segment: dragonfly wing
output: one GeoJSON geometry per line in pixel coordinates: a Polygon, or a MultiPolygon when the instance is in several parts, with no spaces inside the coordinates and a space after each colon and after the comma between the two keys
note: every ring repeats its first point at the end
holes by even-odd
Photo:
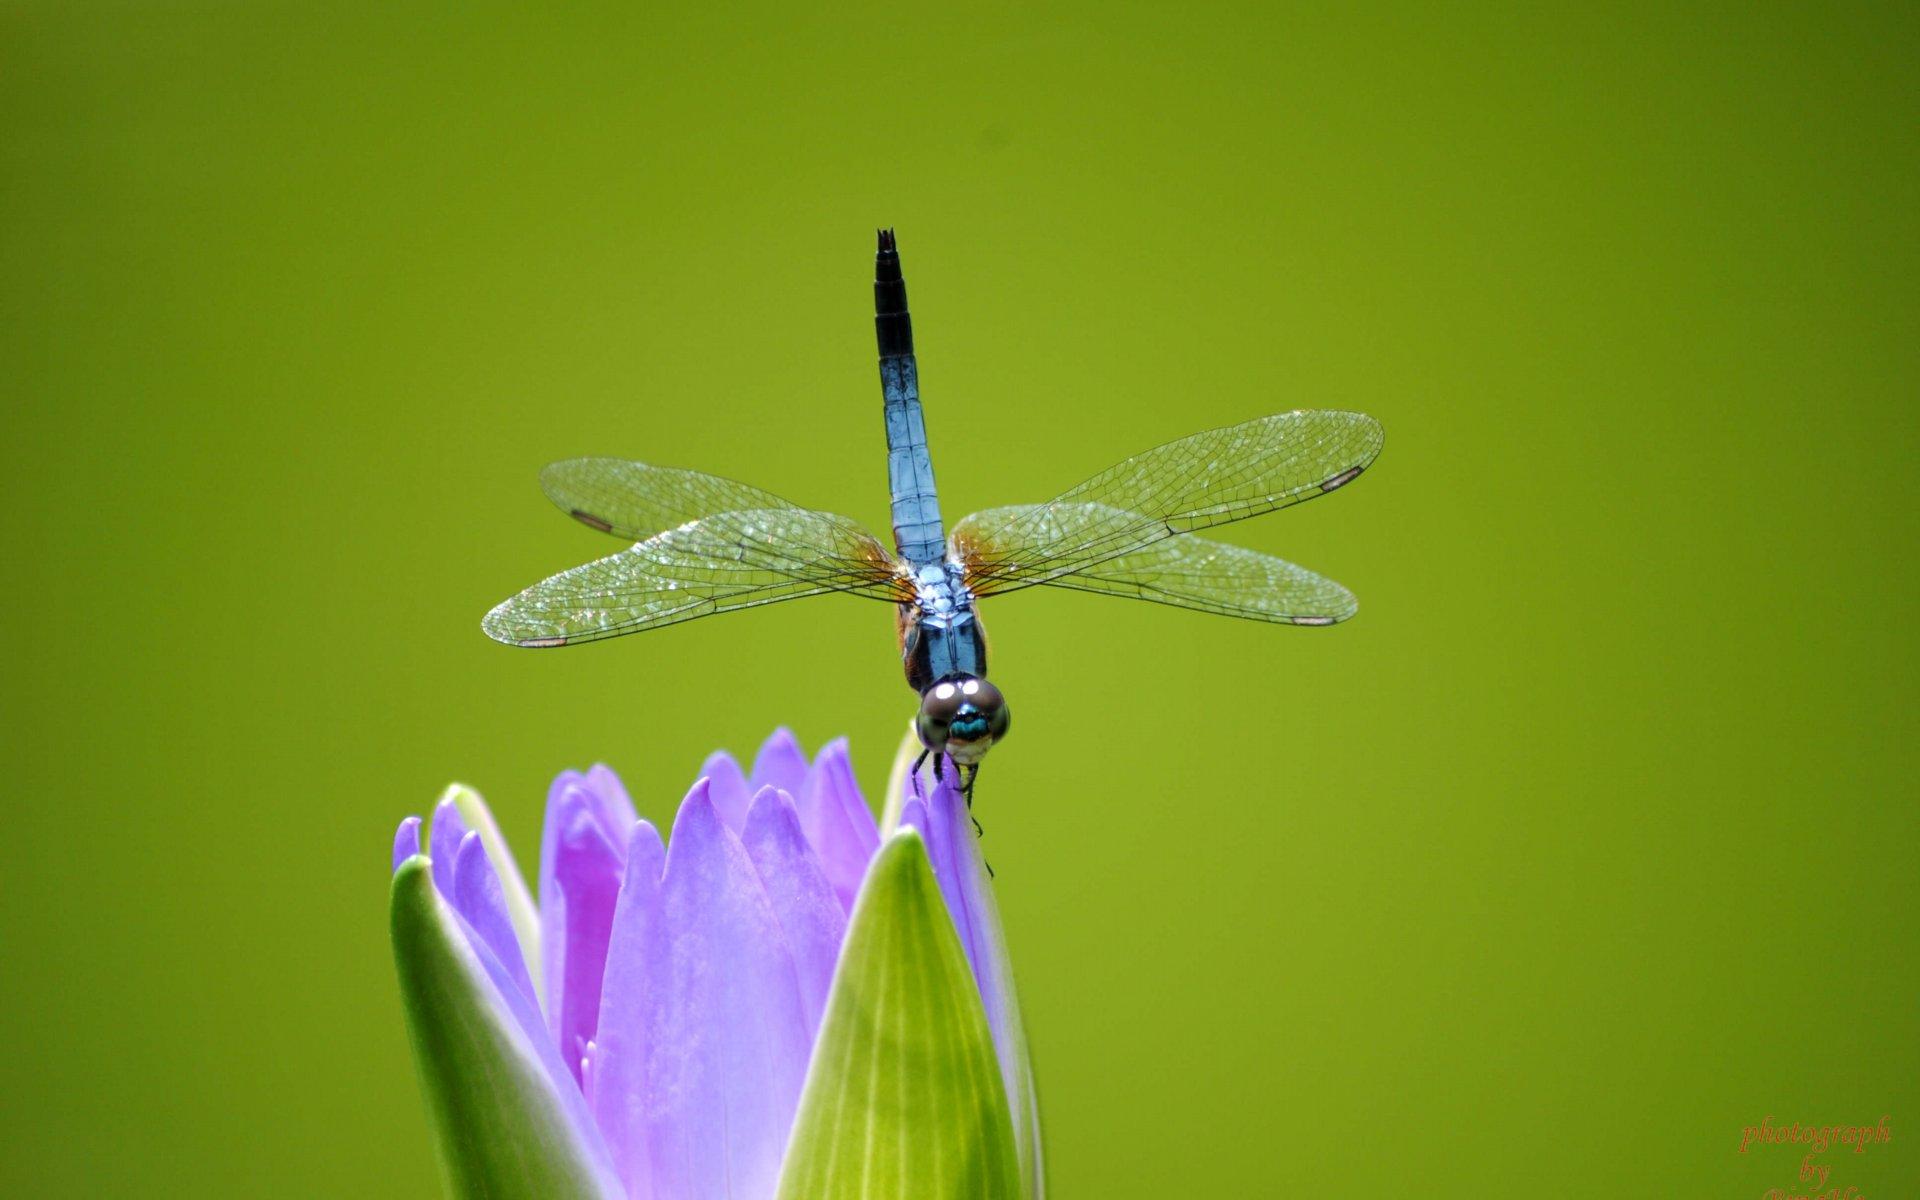
{"type": "Polygon", "coordinates": [[[554,462],[541,470],[541,488],[556,505],[587,526],[636,542],[658,533],[716,513],[794,509],[798,507],[767,491],[709,474],[615,458],[587,457],[554,462]]]}
{"type": "Polygon", "coordinates": [[[1240,547],[1190,535],[1165,538],[1144,549],[1109,559],[1078,572],[1049,579],[1048,585],[1147,600],[1183,608],[1274,623],[1316,626],[1334,624],[1354,616],[1358,602],[1344,586],[1285,560],[1240,547]]]}
{"type": "Polygon", "coordinates": [[[1180,439],[1113,465],[1046,504],[976,513],[956,525],[950,548],[967,566],[969,585],[982,596],[1051,581],[1141,549],[1167,538],[1269,512],[1331,492],[1355,479],[1379,454],[1384,436],[1377,421],[1361,413],[1301,410],[1262,418],[1180,439]]]}
{"type": "Polygon", "coordinates": [[[896,561],[873,536],[848,518],[811,510],[783,507],[718,513],[684,523],[619,552],[550,577],[495,607],[483,620],[483,630],[497,640],[521,646],[550,647],[603,639],[723,612],[828,592],[848,592],[896,602],[912,598],[911,585],[896,561]]]}

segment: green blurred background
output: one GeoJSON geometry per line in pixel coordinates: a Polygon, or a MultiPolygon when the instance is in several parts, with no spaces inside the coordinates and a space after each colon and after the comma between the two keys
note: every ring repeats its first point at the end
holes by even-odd
{"type": "Polygon", "coordinates": [[[1915,457],[1920,338],[1915,7],[1647,5],[1607,11],[972,6],[968,12],[702,6],[527,12],[10,4],[0,11],[0,362],[4,362],[4,1012],[0,1192],[10,1196],[427,1196],[437,1187],[385,943],[388,837],[453,778],[481,788],[526,862],[551,774],[605,759],[663,819],[712,747],[749,752],[780,722],[812,745],[845,732],[873,789],[912,710],[880,605],[819,599],[561,653],[514,653],[481,637],[480,613],[538,577],[613,548],[549,508],[534,485],[545,461],[594,452],[711,469],[884,527],[886,497],[869,291],[873,227],[899,227],[947,512],[1044,498],[1116,458],[1194,430],[1300,405],[1366,409],[1386,424],[1387,452],[1357,487],[1229,534],[1342,579],[1363,599],[1360,618],[1333,631],[1274,628],[1070,593],[1008,597],[986,609],[1017,730],[986,773],[980,804],[1034,1036],[1055,1195],[1754,1195],[1796,1183],[1801,1148],[1736,1149],[1743,1124],[1893,1120],[1894,1144],[1824,1160],[1875,1200],[1920,1192],[1920,821],[1916,821],[1915,457]]]}

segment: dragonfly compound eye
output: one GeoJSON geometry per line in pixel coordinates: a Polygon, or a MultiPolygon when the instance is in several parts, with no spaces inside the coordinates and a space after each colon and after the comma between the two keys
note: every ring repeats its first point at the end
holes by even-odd
{"type": "Polygon", "coordinates": [[[996,741],[1005,736],[1010,724],[1010,713],[1003,695],[997,687],[984,679],[968,679],[961,684],[962,694],[976,711],[979,719],[985,722],[986,736],[996,741]]]}
{"type": "Polygon", "coordinates": [[[942,681],[924,692],[915,727],[923,744],[932,750],[950,752],[958,763],[976,761],[1009,727],[1009,714],[1003,696],[995,686],[985,680],[969,675],[942,681]]]}
{"type": "Polygon", "coordinates": [[[937,683],[922,694],[920,710],[916,718],[916,730],[923,745],[937,753],[945,748],[950,726],[959,715],[964,702],[958,681],[947,680],[937,683]]]}

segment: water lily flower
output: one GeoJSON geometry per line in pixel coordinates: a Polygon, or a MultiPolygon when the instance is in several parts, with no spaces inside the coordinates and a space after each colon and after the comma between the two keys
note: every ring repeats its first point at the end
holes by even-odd
{"type": "Polygon", "coordinates": [[[559,775],[548,794],[535,902],[484,803],[470,788],[451,787],[430,816],[402,821],[393,846],[392,942],[419,1075],[448,1188],[458,1197],[591,1197],[597,1200],[763,1200],[848,1196],[1040,1198],[1043,1172],[1031,1069],[997,910],[964,801],[954,787],[907,768],[911,742],[896,760],[884,819],[877,824],[855,782],[844,739],[809,760],[783,729],[766,741],[748,773],[724,752],[709,757],[663,840],[606,766],[559,775]]]}

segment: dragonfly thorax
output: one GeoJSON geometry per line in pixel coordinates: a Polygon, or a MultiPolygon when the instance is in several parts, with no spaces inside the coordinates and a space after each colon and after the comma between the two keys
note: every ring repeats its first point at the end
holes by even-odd
{"type": "Polygon", "coordinates": [[[914,579],[917,609],[923,622],[933,622],[950,627],[972,620],[971,598],[966,592],[960,569],[945,561],[923,565],[915,574],[914,579]]]}
{"type": "Polygon", "coordinates": [[[959,765],[975,765],[1008,728],[1009,718],[1004,696],[986,678],[986,640],[959,562],[945,560],[921,565],[914,573],[915,601],[902,609],[904,663],[909,684],[921,694],[921,707],[914,726],[922,744],[935,753],[947,754],[959,765]]]}
{"type": "Polygon", "coordinates": [[[949,562],[933,562],[914,569],[914,600],[901,606],[900,622],[903,662],[908,684],[918,693],[924,693],[938,682],[965,677],[985,678],[987,672],[985,640],[960,568],[949,562]]]}

